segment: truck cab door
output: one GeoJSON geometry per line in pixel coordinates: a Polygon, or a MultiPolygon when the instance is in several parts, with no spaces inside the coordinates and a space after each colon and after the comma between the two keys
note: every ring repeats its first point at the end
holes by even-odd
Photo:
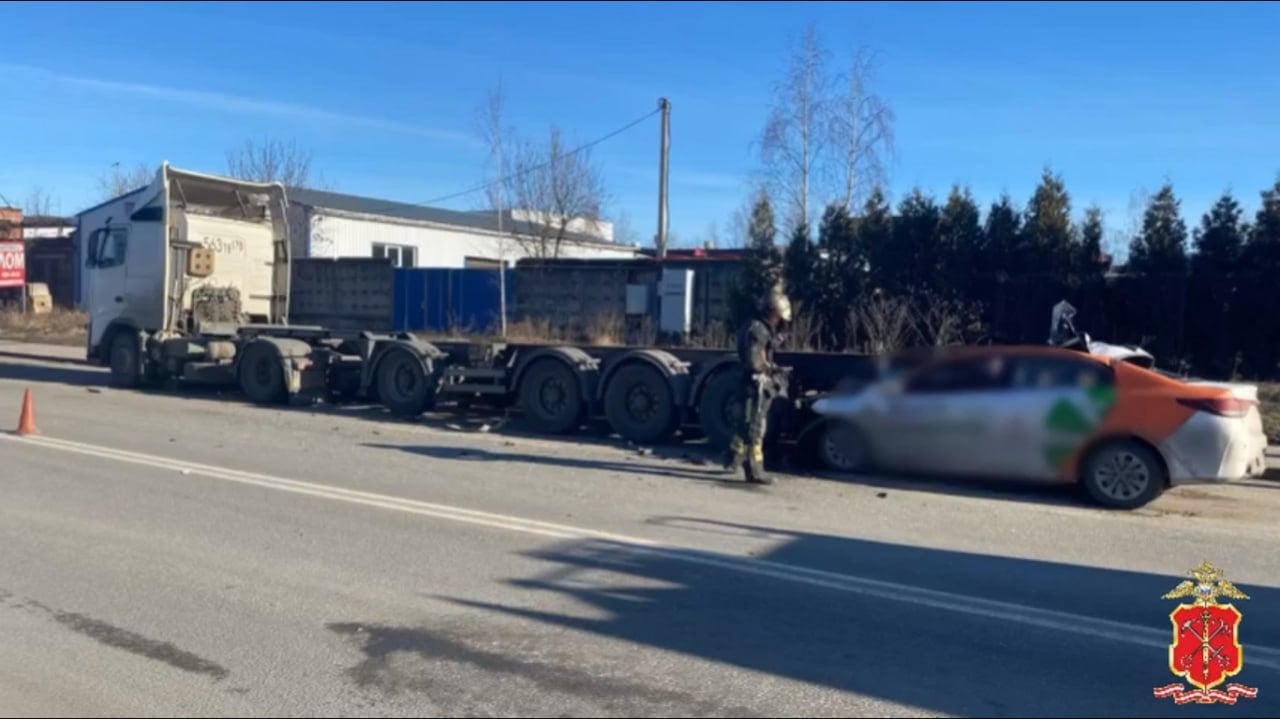
{"type": "Polygon", "coordinates": [[[128,314],[127,260],[129,249],[129,226],[108,223],[106,226],[93,230],[89,236],[86,254],[86,272],[88,279],[89,341],[90,349],[99,348],[105,331],[112,321],[128,314]]]}

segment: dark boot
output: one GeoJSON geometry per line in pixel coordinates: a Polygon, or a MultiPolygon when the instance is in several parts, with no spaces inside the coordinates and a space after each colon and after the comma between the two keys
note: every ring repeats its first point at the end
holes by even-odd
{"type": "Polygon", "coordinates": [[[769,485],[774,483],[774,479],[765,472],[760,462],[748,460],[742,464],[746,481],[753,484],[769,485]]]}

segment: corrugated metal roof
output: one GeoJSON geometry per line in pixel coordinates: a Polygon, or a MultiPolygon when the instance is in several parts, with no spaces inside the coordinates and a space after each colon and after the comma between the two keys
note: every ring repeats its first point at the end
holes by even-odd
{"type": "MultiPolygon", "coordinates": [[[[498,212],[488,210],[460,211],[416,205],[354,195],[302,188],[290,188],[286,189],[290,203],[316,208],[442,224],[462,228],[480,229],[495,232],[499,231],[498,212]]],[[[576,242],[619,247],[614,243],[608,242],[598,237],[582,233],[566,232],[566,238],[576,242]]],[[[502,228],[509,232],[515,226],[510,211],[504,211],[502,228]]]]}

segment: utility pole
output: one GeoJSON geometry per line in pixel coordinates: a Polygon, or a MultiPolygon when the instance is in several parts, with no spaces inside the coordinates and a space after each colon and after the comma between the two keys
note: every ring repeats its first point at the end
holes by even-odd
{"type": "Polygon", "coordinates": [[[661,132],[659,195],[657,242],[658,255],[661,260],[666,257],[668,234],[668,182],[670,131],[670,102],[665,98],[659,98],[659,106],[662,112],[661,132]]]}
{"type": "Polygon", "coordinates": [[[499,179],[499,184],[496,203],[498,216],[499,269],[500,313],[500,325],[501,337],[505,340],[507,333],[507,317],[505,283],[505,234],[503,228],[503,215],[504,209],[503,196],[505,189],[505,178],[503,174],[501,145],[500,141],[497,145],[497,172],[499,179]]]}

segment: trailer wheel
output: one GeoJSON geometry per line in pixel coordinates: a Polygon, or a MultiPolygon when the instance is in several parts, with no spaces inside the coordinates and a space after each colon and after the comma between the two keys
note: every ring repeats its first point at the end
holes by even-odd
{"type": "Polygon", "coordinates": [[[622,438],[638,443],[650,443],[664,440],[674,433],[679,416],[673,400],[671,388],[665,377],[652,366],[645,364],[634,364],[621,368],[610,380],[605,393],[605,412],[610,425],[622,438]]]}
{"type": "Polygon", "coordinates": [[[110,383],[113,388],[132,389],[140,387],[142,370],[141,365],[141,356],[136,333],[128,330],[121,330],[114,333],[109,348],[110,383]]]}
{"type": "Polygon", "coordinates": [[[276,347],[266,341],[254,341],[248,345],[239,364],[238,373],[239,384],[244,395],[257,404],[275,404],[282,403],[288,398],[281,358],[276,347]]]}
{"type": "Polygon", "coordinates": [[[577,429],[581,422],[583,402],[581,389],[577,377],[571,368],[561,360],[549,358],[537,360],[528,370],[520,382],[519,392],[521,407],[526,416],[542,431],[559,434],[577,429]]]}
{"type": "Polygon", "coordinates": [[[720,450],[728,448],[744,410],[744,398],[741,391],[741,370],[731,369],[718,372],[712,377],[703,391],[699,403],[700,424],[709,443],[714,448],[720,450]]]}
{"type": "Polygon", "coordinates": [[[395,415],[409,417],[416,417],[434,405],[434,393],[431,383],[430,359],[421,360],[404,350],[391,350],[378,364],[376,381],[379,401],[395,415]]]}

